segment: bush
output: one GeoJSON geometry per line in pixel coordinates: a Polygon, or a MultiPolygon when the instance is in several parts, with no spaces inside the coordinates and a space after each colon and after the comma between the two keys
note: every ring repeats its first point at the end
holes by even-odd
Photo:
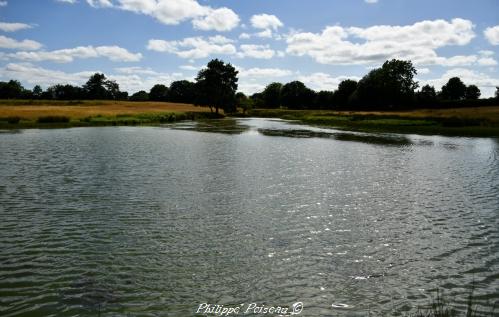
{"type": "Polygon", "coordinates": [[[21,118],[17,116],[13,116],[11,117],[7,117],[6,120],[9,124],[18,124],[21,119],[21,118]]]}
{"type": "Polygon", "coordinates": [[[70,120],[70,118],[65,116],[46,116],[42,117],[39,117],[37,121],[39,123],[68,123],[70,120]]]}

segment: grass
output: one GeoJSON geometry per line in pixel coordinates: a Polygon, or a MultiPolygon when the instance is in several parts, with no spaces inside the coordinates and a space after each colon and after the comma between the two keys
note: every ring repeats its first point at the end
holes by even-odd
{"type": "Polygon", "coordinates": [[[217,117],[206,108],[198,107],[187,104],[156,102],[99,101],[54,101],[32,100],[0,100],[0,128],[8,129],[17,128],[38,128],[92,126],[121,125],[153,125],[184,120],[205,119],[217,117]]]}
{"type": "Polygon", "coordinates": [[[499,137],[499,106],[495,107],[482,107],[447,109],[427,109],[399,112],[385,112],[379,111],[373,112],[351,111],[300,110],[266,109],[258,109],[250,112],[250,116],[265,117],[270,117],[294,120],[313,125],[333,127],[340,129],[370,132],[391,132],[396,133],[442,135],[480,137],[499,137]]]}

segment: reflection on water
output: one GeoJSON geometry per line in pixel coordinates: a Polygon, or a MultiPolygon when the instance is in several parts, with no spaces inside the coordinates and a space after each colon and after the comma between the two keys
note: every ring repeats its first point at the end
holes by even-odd
{"type": "Polygon", "coordinates": [[[434,288],[442,288],[461,310],[465,306],[469,290],[474,287],[479,312],[488,311],[499,298],[499,143],[494,139],[452,138],[433,136],[353,133],[298,125],[279,120],[237,119],[178,124],[161,127],[121,127],[27,130],[0,136],[0,316],[191,316],[200,303],[231,305],[250,303],[287,306],[303,301],[305,316],[399,315],[416,311],[418,306],[430,303],[434,288]]]}

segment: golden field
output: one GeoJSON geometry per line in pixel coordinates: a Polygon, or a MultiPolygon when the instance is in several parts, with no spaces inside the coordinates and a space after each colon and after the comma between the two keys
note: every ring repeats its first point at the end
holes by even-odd
{"type": "Polygon", "coordinates": [[[127,115],[163,113],[209,112],[209,108],[199,107],[193,105],[176,103],[156,102],[139,102],[117,101],[84,101],[80,102],[64,101],[34,101],[12,100],[2,100],[0,103],[0,118],[13,117],[20,117],[25,120],[35,120],[41,117],[50,116],[64,116],[73,119],[79,119],[87,117],[106,116],[127,115]]]}

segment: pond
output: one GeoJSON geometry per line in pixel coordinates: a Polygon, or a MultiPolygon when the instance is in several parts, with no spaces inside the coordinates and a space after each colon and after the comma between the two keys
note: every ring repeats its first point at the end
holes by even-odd
{"type": "Polygon", "coordinates": [[[0,316],[193,316],[202,304],[247,307],[253,303],[263,307],[291,307],[302,302],[304,316],[334,315],[339,316],[400,315],[417,312],[418,306],[430,304],[439,288],[458,309],[465,309],[467,298],[473,288],[478,312],[489,311],[499,299],[499,146],[498,139],[356,133],[312,127],[279,120],[257,119],[231,119],[200,122],[187,122],[157,127],[109,127],[8,131],[0,132],[0,316]]]}

